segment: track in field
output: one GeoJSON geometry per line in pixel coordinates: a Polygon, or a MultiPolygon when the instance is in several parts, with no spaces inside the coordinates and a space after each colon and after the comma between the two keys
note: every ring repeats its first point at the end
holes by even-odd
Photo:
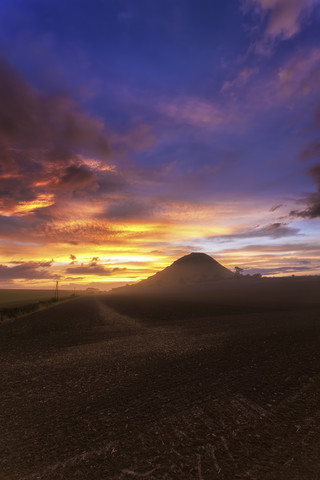
{"type": "Polygon", "coordinates": [[[315,480],[320,478],[320,330],[318,309],[214,315],[182,318],[173,311],[167,319],[137,318],[118,313],[108,306],[108,297],[96,296],[77,299],[0,326],[1,386],[0,478],[4,480],[77,480],[150,479],[187,480],[232,479],[315,480]]]}

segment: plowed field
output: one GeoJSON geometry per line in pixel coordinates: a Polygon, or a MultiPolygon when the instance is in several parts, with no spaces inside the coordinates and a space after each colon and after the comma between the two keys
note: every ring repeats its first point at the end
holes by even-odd
{"type": "Polygon", "coordinates": [[[257,479],[320,480],[320,316],[318,307],[276,310],[255,310],[201,309],[201,314],[181,304],[152,313],[152,308],[143,313],[117,308],[106,295],[79,298],[0,325],[1,393],[0,480],[127,480],[132,479],[167,480],[257,479]]]}

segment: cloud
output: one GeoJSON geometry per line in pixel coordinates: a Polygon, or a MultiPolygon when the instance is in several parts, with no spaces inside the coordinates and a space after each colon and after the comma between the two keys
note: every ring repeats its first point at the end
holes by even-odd
{"type": "Polygon", "coordinates": [[[310,145],[306,149],[301,152],[300,157],[301,160],[308,160],[314,157],[316,157],[320,156],[320,142],[319,144],[317,140],[316,142],[314,142],[310,145]]]}
{"type": "MultiPolygon", "coordinates": [[[[103,211],[103,206],[117,194],[119,198],[130,189],[132,181],[128,171],[121,170],[111,161],[109,143],[109,137],[118,150],[121,148],[121,134],[117,135],[113,132],[107,133],[104,125],[101,121],[82,112],[72,99],[64,95],[47,95],[35,90],[4,60],[0,61],[0,238],[12,241],[19,239],[40,243],[66,243],[74,245],[81,243],[103,243],[108,238],[120,235],[119,229],[115,232],[105,218],[97,220],[97,215],[103,211]]],[[[142,148],[146,137],[151,135],[146,126],[134,130],[132,137],[127,132],[123,132],[124,144],[132,142],[142,148]]]]}
{"type": "Polygon", "coordinates": [[[299,229],[287,226],[287,224],[281,223],[273,223],[259,228],[255,228],[251,230],[246,231],[233,234],[213,237],[209,237],[213,240],[217,240],[225,242],[242,239],[256,238],[263,237],[268,237],[273,239],[277,239],[290,236],[295,236],[299,233],[299,229]]]}
{"type": "Polygon", "coordinates": [[[301,30],[304,19],[310,15],[315,7],[319,4],[319,0],[246,0],[244,5],[248,8],[253,8],[265,18],[266,25],[264,35],[266,39],[288,39],[297,34],[301,30]]]}
{"type": "Polygon", "coordinates": [[[3,61],[0,64],[0,95],[2,108],[0,114],[1,145],[5,152],[6,165],[13,168],[18,165],[21,160],[30,164],[35,164],[35,159],[31,152],[34,149],[48,148],[52,151],[59,150],[65,154],[60,157],[62,161],[68,160],[74,150],[86,151],[87,149],[99,155],[109,155],[109,148],[103,123],[96,119],[90,117],[81,112],[69,97],[63,96],[49,96],[43,95],[33,89],[11,68],[7,62],[3,61]]]}
{"type": "Polygon", "coordinates": [[[0,215],[0,237],[3,239],[9,239],[11,240],[18,239],[26,241],[34,238],[34,230],[37,226],[34,221],[29,222],[26,217],[14,217],[0,215]]]}
{"type": "Polygon", "coordinates": [[[0,173],[0,193],[2,214],[12,215],[16,213],[28,215],[36,210],[46,209],[50,205],[58,203],[61,196],[71,197],[86,194],[96,195],[122,188],[124,184],[121,174],[109,166],[110,149],[104,124],[99,119],[91,117],[82,112],[69,96],[57,95],[45,95],[32,88],[5,60],[0,60],[0,154],[1,158],[0,173]],[[87,157],[95,159],[91,163],[86,161],[87,157]],[[50,202],[45,200],[50,198],[50,202]]]}
{"type": "Polygon", "coordinates": [[[300,210],[294,210],[290,212],[290,215],[295,217],[299,217],[309,219],[320,218],[320,193],[318,192],[316,193],[310,194],[304,201],[307,205],[306,209],[300,210]]]}
{"type": "Polygon", "coordinates": [[[252,68],[244,67],[238,74],[235,79],[227,81],[224,82],[221,89],[221,92],[225,92],[231,90],[231,89],[235,89],[243,87],[249,80],[252,76],[256,75],[260,72],[258,68],[252,68]]]}
{"type": "Polygon", "coordinates": [[[216,104],[204,100],[191,97],[182,97],[175,100],[160,102],[156,105],[156,109],[162,114],[171,118],[176,122],[195,126],[212,128],[227,124],[230,122],[235,120],[232,112],[225,109],[216,104]]]}
{"type": "Polygon", "coordinates": [[[301,51],[288,61],[278,72],[278,77],[280,81],[280,89],[288,95],[307,95],[313,92],[318,92],[318,89],[320,81],[320,48],[314,48],[309,51],[301,51]]]}
{"type": "Polygon", "coordinates": [[[105,268],[102,264],[98,264],[99,258],[94,256],[88,265],[83,263],[81,265],[74,267],[69,267],[64,271],[68,274],[77,275],[87,275],[106,276],[110,276],[119,272],[127,269],[123,268],[116,267],[111,269],[109,268],[105,268]]]}
{"type": "MultiPolygon", "coordinates": [[[[255,251],[260,253],[259,256],[261,258],[266,254],[268,258],[274,255],[278,258],[279,253],[286,254],[295,255],[293,256],[301,255],[305,252],[308,252],[308,254],[318,256],[320,255],[320,248],[318,244],[312,243],[306,243],[296,242],[292,243],[270,244],[269,242],[266,244],[251,244],[241,247],[241,251],[251,252],[255,251]]],[[[234,248],[230,249],[224,249],[223,252],[225,253],[229,253],[236,252],[234,248]]]]}
{"type": "Polygon", "coordinates": [[[0,264],[0,280],[25,279],[52,279],[56,280],[60,278],[60,275],[54,274],[48,271],[47,268],[50,268],[53,261],[45,262],[35,262],[33,261],[29,262],[21,262],[11,268],[6,265],[0,264]]]}
{"type": "Polygon", "coordinates": [[[76,263],[77,259],[77,257],[75,255],[71,254],[70,253],[70,257],[69,257],[71,261],[71,265],[72,264],[76,263]]]}
{"type": "MultiPolygon", "coordinates": [[[[64,187],[71,188],[74,190],[86,188],[85,187],[89,184],[93,182],[96,178],[96,177],[93,171],[85,165],[74,165],[74,164],[67,167],[64,171],[59,180],[59,185],[64,187]]],[[[97,188],[97,184],[96,186],[93,188],[97,188]]]]}
{"type": "Polygon", "coordinates": [[[308,274],[308,268],[309,262],[306,262],[305,266],[297,266],[285,267],[263,268],[264,267],[260,268],[248,269],[244,272],[250,274],[261,273],[261,275],[279,275],[283,274],[285,275],[290,274],[294,274],[304,272],[307,276],[308,274]]]}
{"type": "MultiPolygon", "coordinates": [[[[214,130],[226,134],[234,131],[238,132],[252,126],[252,122],[261,120],[260,116],[267,116],[271,110],[283,108],[283,112],[301,107],[305,110],[307,101],[318,93],[320,81],[320,47],[309,48],[305,47],[291,53],[276,67],[269,70],[262,75],[263,71],[254,66],[246,66],[234,77],[223,82],[220,92],[225,95],[211,99],[202,98],[189,95],[182,95],[170,98],[163,98],[153,103],[155,111],[177,126],[194,127],[202,130],[204,136],[207,131],[214,130]]],[[[190,130],[190,138],[195,137],[195,130],[190,130]]],[[[317,117],[320,125],[320,108],[317,117]]],[[[147,97],[148,102],[151,103],[151,99],[147,97]]]]}
{"type": "Polygon", "coordinates": [[[318,187],[318,191],[320,191],[320,164],[319,164],[310,168],[309,173],[314,179],[316,182],[318,187]]]}
{"type": "Polygon", "coordinates": [[[307,206],[302,210],[294,210],[290,212],[290,216],[309,219],[320,218],[320,164],[314,166],[309,169],[308,173],[315,181],[317,185],[317,192],[309,194],[305,199],[300,200],[300,204],[302,202],[307,206]]]}
{"type": "Polygon", "coordinates": [[[282,204],[278,204],[276,205],[272,207],[271,207],[269,211],[272,212],[273,212],[279,209],[284,206],[286,206],[282,204]]]}
{"type": "Polygon", "coordinates": [[[111,204],[107,209],[103,216],[108,219],[113,220],[123,220],[144,219],[151,218],[155,211],[155,206],[149,203],[145,203],[137,201],[133,199],[126,199],[124,200],[118,200],[111,204]]]}

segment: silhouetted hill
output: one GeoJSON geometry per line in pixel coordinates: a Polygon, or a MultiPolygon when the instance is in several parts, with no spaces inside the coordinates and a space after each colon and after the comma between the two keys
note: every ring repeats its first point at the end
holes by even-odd
{"type": "MultiPolygon", "coordinates": [[[[155,305],[161,305],[161,302],[192,302],[202,307],[209,304],[225,308],[231,306],[257,308],[292,307],[306,305],[319,305],[319,295],[320,277],[293,277],[271,278],[257,278],[253,276],[237,276],[208,255],[201,253],[192,253],[177,260],[171,265],[154,275],[133,285],[111,290],[108,295],[121,298],[121,304],[130,304],[130,297],[137,297],[137,301],[150,302],[155,305]]],[[[170,303],[170,310],[175,309],[170,303]]]]}
{"type": "Polygon", "coordinates": [[[141,282],[139,282],[145,286],[155,285],[159,286],[173,284],[192,284],[202,282],[227,279],[233,277],[234,275],[231,271],[224,267],[211,257],[203,253],[192,253],[175,261],[171,266],[167,267],[162,271],[141,282]]]}
{"type": "Polygon", "coordinates": [[[234,278],[234,274],[228,269],[223,266],[218,262],[208,255],[203,253],[192,253],[182,257],[174,262],[163,270],[148,278],[139,282],[134,285],[112,290],[114,291],[123,292],[127,291],[134,292],[145,290],[152,290],[157,289],[158,291],[170,289],[183,288],[189,286],[195,286],[210,282],[221,280],[226,280],[234,278]]]}

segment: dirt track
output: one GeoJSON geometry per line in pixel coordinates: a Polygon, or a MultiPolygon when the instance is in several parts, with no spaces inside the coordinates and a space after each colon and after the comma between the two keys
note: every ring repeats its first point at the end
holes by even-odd
{"type": "Polygon", "coordinates": [[[1,391],[0,480],[58,480],[169,479],[190,480],[233,479],[320,480],[320,322],[318,307],[290,311],[222,312],[194,317],[194,312],[184,316],[179,311],[136,319],[119,313],[107,306],[107,296],[82,298],[0,325],[1,391]]]}

